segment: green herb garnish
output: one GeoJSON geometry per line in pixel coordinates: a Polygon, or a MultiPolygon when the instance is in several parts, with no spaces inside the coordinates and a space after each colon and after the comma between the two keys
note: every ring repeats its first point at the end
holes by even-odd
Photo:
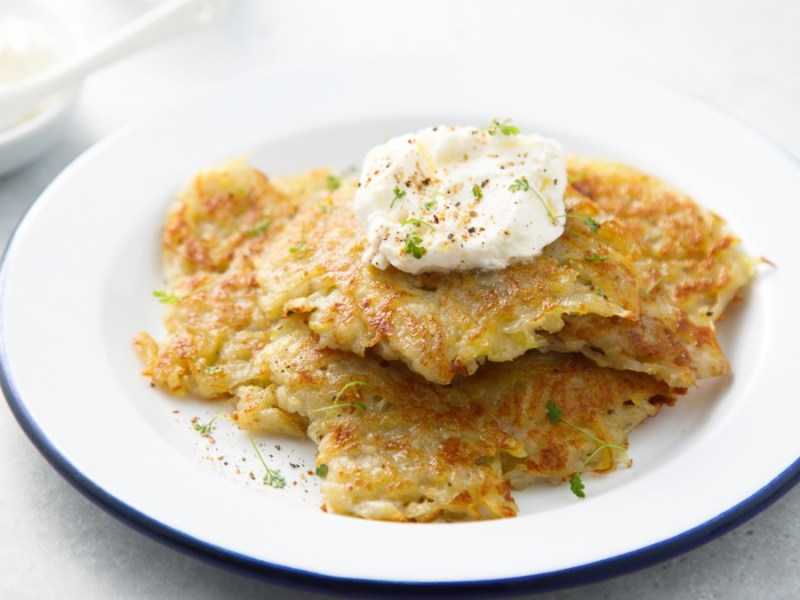
{"type": "Polygon", "coordinates": [[[423,241],[421,237],[416,234],[409,234],[405,243],[404,250],[406,254],[411,254],[414,258],[419,259],[428,251],[421,245],[423,241]]]}
{"type": "Polygon", "coordinates": [[[474,460],[476,465],[481,466],[491,466],[494,462],[496,458],[495,456],[481,456],[474,460]]]}
{"type": "Polygon", "coordinates": [[[265,470],[265,474],[263,480],[265,484],[275,488],[285,488],[286,482],[279,470],[274,470],[268,467],[261,454],[251,434],[248,434],[249,439],[259,459],[265,470]]]}
{"type": "Polygon", "coordinates": [[[571,184],[580,182],[586,179],[587,175],[585,171],[580,171],[576,174],[568,174],[568,182],[571,184]]]}
{"type": "Polygon", "coordinates": [[[350,407],[365,411],[367,407],[362,401],[345,402],[340,402],[341,396],[350,389],[356,386],[365,386],[369,384],[364,381],[356,380],[347,383],[335,395],[331,405],[315,409],[311,412],[320,412],[345,407],[350,407]]]}
{"type": "Polygon", "coordinates": [[[327,474],[329,469],[328,470],[328,465],[324,463],[318,465],[315,470],[315,474],[319,477],[322,478],[326,477],[327,474]]]}
{"type": "Polygon", "coordinates": [[[152,293],[161,303],[168,304],[173,304],[178,302],[180,298],[173,293],[168,293],[164,291],[153,291],[152,293]]]}
{"type": "MultiPolygon", "coordinates": [[[[599,438],[590,431],[580,427],[563,418],[563,413],[559,407],[552,401],[548,401],[546,405],[547,413],[547,418],[554,424],[562,424],[571,428],[581,433],[599,445],[587,456],[583,463],[584,467],[590,463],[598,453],[606,449],[621,451],[625,451],[624,447],[606,442],[599,438]]],[[[570,486],[573,493],[577,496],[581,498],[585,497],[583,484],[580,478],[579,474],[574,474],[570,480],[570,486]]]]}
{"type": "Polygon", "coordinates": [[[472,192],[473,196],[477,199],[482,199],[483,195],[482,189],[481,188],[478,184],[474,184],[472,188],[472,192]]]}
{"type": "Polygon", "coordinates": [[[326,179],[326,186],[329,191],[334,191],[341,187],[341,179],[333,174],[329,174],[326,179]]]}
{"type": "Polygon", "coordinates": [[[515,179],[513,183],[509,187],[508,189],[514,192],[523,191],[531,191],[532,189],[529,182],[528,182],[527,178],[524,177],[520,179],[515,179]]]}
{"type": "Polygon", "coordinates": [[[593,233],[597,234],[599,230],[600,226],[598,222],[591,217],[587,215],[583,220],[592,232],[593,233]]]}
{"type": "Polygon", "coordinates": [[[400,188],[396,186],[393,190],[393,194],[394,196],[391,202],[390,207],[394,206],[395,201],[402,199],[406,196],[407,192],[404,190],[400,190],[400,188]]]}
{"type": "Polygon", "coordinates": [[[204,437],[209,435],[213,429],[215,421],[216,421],[220,411],[218,410],[215,414],[207,423],[203,424],[196,422],[193,424],[193,428],[200,433],[204,437]]]}
{"type": "Polygon", "coordinates": [[[505,136],[519,135],[520,131],[519,128],[511,124],[511,119],[506,119],[501,122],[495,117],[488,126],[478,131],[486,131],[489,135],[494,136],[499,133],[505,136]]]}
{"type": "Polygon", "coordinates": [[[573,494],[579,498],[585,498],[585,493],[584,491],[585,487],[579,474],[575,473],[569,480],[570,488],[573,494]]]}
{"type": "Polygon", "coordinates": [[[309,248],[305,242],[305,230],[304,225],[301,229],[301,234],[300,239],[298,245],[293,246],[288,249],[291,254],[295,254],[299,252],[305,252],[309,250],[309,248]]]}
{"type": "Polygon", "coordinates": [[[271,223],[271,219],[264,219],[253,227],[245,231],[245,235],[252,237],[259,235],[265,231],[271,223]]]}

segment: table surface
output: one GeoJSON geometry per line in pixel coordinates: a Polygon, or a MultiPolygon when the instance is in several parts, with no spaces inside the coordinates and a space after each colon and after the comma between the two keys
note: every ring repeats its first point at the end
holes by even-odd
{"type": "MultiPolygon", "coordinates": [[[[190,96],[218,82],[259,67],[301,57],[309,58],[362,49],[396,50],[428,48],[435,50],[483,49],[569,59],[612,67],[669,84],[739,117],[800,157],[800,35],[800,3],[789,0],[639,2],[632,0],[493,1],[415,0],[334,2],[330,0],[284,2],[257,0],[233,0],[230,15],[213,26],[141,53],[92,76],[85,85],[75,117],[64,138],[36,163],[0,179],[0,239],[4,246],[20,218],[48,183],[84,149],[119,127],[163,105],[190,96]]],[[[4,404],[0,413],[0,598],[176,598],[215,598],[257,595],[280,599],[311,599],[322,595],[278,587],[226,571],[177,552],[125,526],[87,500],[51,468],[25,436],[4,404]]],[[[536,598],[796,598],[800,596],[800,489],[795,488],[759,515],[734,530],[682,556],[633,573],[586,586],[544,593],[536,598]]],[[[49,4],[90,41],[99,39],[152,6],[142,0],[51,0],[49,4]]]]}

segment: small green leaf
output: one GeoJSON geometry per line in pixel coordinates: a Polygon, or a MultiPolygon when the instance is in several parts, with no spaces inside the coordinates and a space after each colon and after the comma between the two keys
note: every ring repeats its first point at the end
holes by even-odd
{"type": "Polygon", "coordinates": [[[508,189],[514,192],[523,191],[531,191],[531,187],[529,181],[524,177],[520,179],[515,179],[513,183],[509,187],[508,189]]]}
{"type": "Polygon", "coordinates": [[[264,219],[253,227],[245,231],[245,235],[252,237],[259,235],[265,231],[271,223],[271,219],[264,219]]]}
{"type": "Polygon", "coordinates": [[[268,467],[261,454],[251,434],[247,434],[251,443],[259,459],[265,470],[265,474],[263,480],[265,484],[278,489],[285,487],[286,482],[279,470],[274,470],[268,467]]]}
{"type": "Polygon", "coordinates": [[[593,233],[597,234],[600,226],[598,222],[591,217],[587,216],[584,221],[592,232],[593,233]]]}
{"type": "Polygon", "coordinates": [[[585,493],[584,491],[585,487],[579,474],[575,473],[569,480],[570,488],[573,494],[579,498],[585,498],[585,493]]]}
{"type": "Polygon", "coordinates": [[[316,467],[315,472],[316,475],[321,478],[325,478],[327,476],[328,472],[328,465],[324,463],[322,463],[316,467]]]}
{"type": "Polygon", "coordinates": [[[347,402],[340,402],[341,397],[350,389],[356,386],[365,386],[369,384],[365,381],[355,380],[347,383],[335,395],[331,405],[315,409],[311,412],[319,412],[331,410],[338,408],[351,407],[365,412],[367,409],[366,405],[361,401],[347,402]]]}
{"type": "Polygon", "coordinates": [[[173,304],[179,302],[179,297],[173,293],[169,293],[162,291],[153,291],[152,293],[161,303],[168,304],[173,304]]]}
{"type": "Polygon", "coordinates": [[[488,126],[476,131],[484,131],[493,137],[499,133],[505,136],[519,135],[520,131],[519,128],[511,124],[511,119],[506,119],[501,122],[495,117],[488,126]]]}
{"type": "Polygon", "coordinates": [[[481,188],[478,184],[474,184],[472,188],[472,192],[473,196],[477,199],[482,199],[483,197],[483,193],[481,188]]]}
{"type": "Polygon", "coordinates": [[[422,238],[415,234],[410,234],[406,240],[404,250],[406,254],[411,254],[416,259],[420,259],[428,251],[421,245],[423,241],[422,238]]]}
{"type": "Polygon", "coordinates": [[[394,196],[391,202],[390,207],[394,206],[395,201],[402,199],[406,196],[407,192],[404,190],[400,190],[400,188],[396,186],[393,190],[393,194],[394,196]]]}
{"type": "Polygon", "coordinates": [[[341,179],[333,174],[329,174],[326,179],[326,186],[329,191],[334,191],[341,187],[341,179]]]}
{"type": "Polygon", "coordinates": [[[560,408],[552,401],[548,401],[546,405],[548,419],[554,424],[561,422],[563,418],[563,414],[560,408]]]}

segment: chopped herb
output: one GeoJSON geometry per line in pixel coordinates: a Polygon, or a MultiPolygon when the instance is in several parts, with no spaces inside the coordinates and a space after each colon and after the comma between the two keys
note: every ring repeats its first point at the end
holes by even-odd
{"type": "Polygon", "coordinates": [[[404,249],[406,254],[411,254],[415,259],[420,259],[428,251],[421,245],[423,241],[422,238],[415,234],[411,234],[407,237],[404,249]]]}
{"type": "Polygon", "coordinates": [[[473,196],[477,199],[481,199],[483,197],[483,193],[481,188],[478,184],[474,184],[472,188],[472,192],[473,196]]]}
{"type": "Polygon", "coordinates": [[[259,459],[265,470],[265,474],[263,480],[266,485],[269,485],[275,488],[285,488],[286,482],[279,470],[270,469],[265,462],[251,434],[247,434],[251,443],[259,459]]]}
{"type": "Polygon", "coordinates": [[[481,456],[475,459],[475,464],[479,466],[491,466],[494,462],[496,458],[495,456],[481,456]]]}
{"type": "Polygon", "coordinates": [[[576,174],[571,174],[573,173],[568,174],[568,182],[571,184],[580,182],[586,179],[587,175],[585,171],[581,171],[576,174]]]}
{"type": "Polygon", "coordinates": [[[333,174],[329,174],[326,179],[326,186],[329,191],[334,191],[338,189],[341,185],[341,179],[333,174]]]}
{"type": "Polygon", "coordinates": [[[404,190],[400,190],[400,188],[396,186],[393,190],[393,194],[394,196],[390,205],[390,208],[394,206],[395,201],[402,199],[406,196],[407,192],[404,190]]]}
{"type": "Polygon", "coordinates": [[[343,407],[351,407],[359,410],[366,411],[366,405],[360,401],[348,402],[346,403],[340,402],[342,395],[350,389],[356,386],[365,386],[369,384],[364,381],[356,380],[347,383],[335,395],[331,405],[315,409],[311,412],[320,412],[343,407]]]}
{"type": "MultiPolygon", "coordinates": [[[[552,424],[562,424],[571,428],[581,433],[599,445],[587,456],[583,463],[584,467],[589,464],[594,457],[600,452],[606,449],[625,451],[625,447],[606,442],[599,438],[590,431],[580,427],[563,418],[563,413],[559,407],[552,401],[548,401],[546,405],[547,417],[552,424]]],[[[582,498],[585,496],[583,492],[584,488],[579,475],[575,474],[570,480],[571,489],[575,495],[582,498]]]]}
{"type": "Polygon", "coordinates": [[[596,220],[589,216],[576,215],[568,214],[564,214],[559,216],[556,218],[561,218],[568,219],[566,218],[580,219],[584,222],[591,231],[595,234],[599,232],[600,224],[596,220]]]}
{"type": "Polygon", "coordinates": [[[606,298],[605,292],[603,288],[601,287],[597,287],[596,290],[597,295],[603,298],[606,298]]]}
{"type": "Polygon", "coordinates": [[[512,119],[506,119],[501,122],[495,117],[488,126],[478,131],[486,131],[489,135],[494,136],[499,133],[505,136],[519,135],[520,131],[519,128],[510,124],[512,119]]]}
{"type": "Polygon", "coordinates": [[[531,187],[527,179],[524,177],[520,179],[515,179],[513,183],[509,187],[508,189],[514,192],[523,191],[531,191],[531,187]]]}
{"type": "Polygon", "coordinates": [[[322,478],[326,477],[326,476],[328,472],[328,465],[324,463],[318,465],[315,470],[315,474],[319,477],[322,478]]]}
{"type": "Polygon", "coordinates": [[[204,369],[207,374],[215,374],[223,371],[223,368],[219,366],[213,365],[215,366],[206,366],[204,369]]]}
{"type": "Polygon", "coordinates": [[[554,424],[557,424],[561,422],[563,418],[563,413],[559,407],[553,402],[549,401],[546,405],[548,419],[554,424]]]}
{"type": "Polygon", "coordinates": [[[418,226],[426,226],[432,230],[436,228],[431,224],[421,220],[421,219],[414,217],[409,217],[400,224],[403,226],[410,225],[412,224],[418,226]]]}
{"type": "Polygon", "coordinates": [[[587,216],[584,219],[584,221],[593,233],[597,234],[600,226],[598,222],[591,217],[587,216]]]}
{"type": "Polygon", "coordinates": [[[435,205],[436,204],[434,200],[432,200],[424,203],[424,206],[426,210],[428,210],[432,209],[435,205]]]}
{"type": "Polygon", "coordinates": [[[305,252],[309,250],[309,248],[305,242],[305,230],[304,225],[301,229],[301,234],[299,244],[295,246],[289,247],[289,251],[292,255],[298,252],[305,252]]]}
{"type": "Polygon", "coordinates": [[[603,255],[593,255],[589,256],[584,256],[584,260],[590,262],[602,262],[606,261],[610,257],[603,255]]]}
{"type": "Polygon", "coordinates": [[[195,422],[193,425],[194,429],[200,433],[204,437],[209,435],[213,429],[214,424],[218,416],[220,411],[218,410],[216,414],[211,418],[211,420],[204,424],[202,424],[195,422]]]}
{"type": "Polygon", "coordinates": [[[271,219],[264,219],[253,227],[245,231],[245,235],[252,237],[256,236],[264,232],[268,227],[271,223],[271,219]]]}
{"type": "Polygon", "coordinates": [[[569,480],[570,488],[573,494],[579,498],[585,498],[585,493],[584,491],[585,487],[579,474],[575,473],[569,480]]]}
{"type": "Polygon", "coordinates": [[[162,291],[153,291],[152,293],[161,303],[168,304],[173,304],[179,302],[179,297],[173,293],[169,293],[162,291]]]}

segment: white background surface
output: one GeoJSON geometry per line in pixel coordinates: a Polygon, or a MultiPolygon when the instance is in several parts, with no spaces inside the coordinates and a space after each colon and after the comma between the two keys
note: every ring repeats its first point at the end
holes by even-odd
{"type": "MultiPolygon", "coordinates": [[[[143,114],[244,72],[298,57],[328,56],[335,52],[432,48],[456,52],[473,48],[543,57],[564,56],[591,64],[610,66],[673,85],[737,115],[800,157],[800,4],[788,0],[765,2],[598,2],[594,0],[551,2],[462,2],[440,0],[393,2],[277,2],[234,0],[231,15],[213,27],[143,53],[92,77],[86,84],[75,119],[63,141],[35,165],[0,179],[0,238],[5,242],[26,208],[65,165],[90,144],[143,114]]],[[[286,590],[236,575],[182,555],[131,530],[90,503],[52,470],[19,429],[9,411],[2,407],[0,419],[0,598],[120,598],[161,597],[219,598],[252,595],[274,598],[314,598],[315,594],[286,590]]],[[[800,491],[794,490],[759,516],[730,533],[679,558],[624,576],[589,586],[542,595],[553,598],[797,598],[800,591],[800,491]]],[[[148,8],[149,3],[132,0],[51,0],[52,9],[62,12],[88,40],[97,39],[148,8]]],[[[513,94],[513,81],[486,81],[513,94]]],[[[797,202],[797,191],[787,191],[786,202],[797,202]]],[[[424,94],[409,82],[408,92],[424,94]]],[[[777,218],[754,211],[754,218],[777,218]]],[[[146,176],[132,166],[131,176],[146,176]]]]}

